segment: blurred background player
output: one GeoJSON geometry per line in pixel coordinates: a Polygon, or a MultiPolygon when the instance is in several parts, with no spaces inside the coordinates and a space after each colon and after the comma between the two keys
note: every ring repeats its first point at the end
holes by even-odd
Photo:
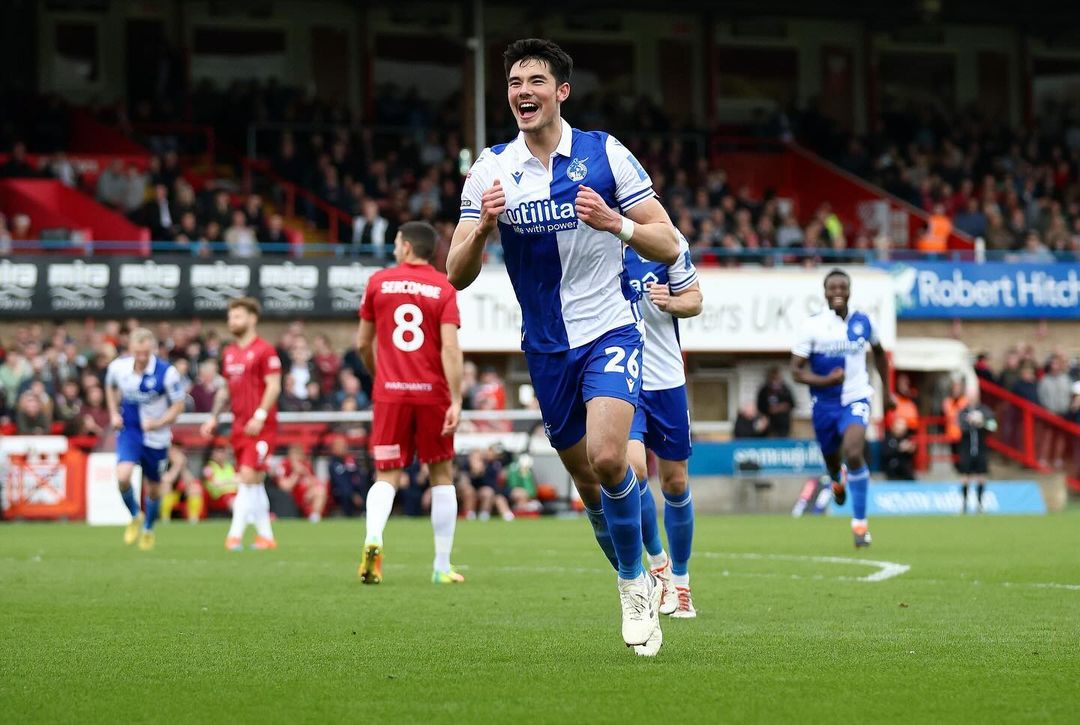
{"type": "Polygon", "coordinates": [[[957,469],[962,477],[962,490],[961,513],[967,513],[967,499],[971,482],[976,483],[976,512],[983,512],[983,498],[988,470],[988,455],[987,436],[997,430],[997,421],[991,409],[979,402],[978,388],[972,388],[966,397],[966,404],[958,413],[960,432],[957,469]]]}
{"type": "Polygon", "coordinates": [[[268,456],[273,452],[277,433],[277,401],[281,391],[281,362],[273,346],[257,334],[260,306],[257,300],[247,297],[230,299],[226,321],[235,341],[223,350],[223,372],[228,384],[220,388],[215,398],[210,417],[201,428],[202,435],[209,438],[215,432],[221,412],[231,400],[232,418],[232,445],[239,473],[239,485],[232,512],[232,521],[225,543],[227,549],[233,551],[243,550],[242,539],[248,520],[255,524],[256,536],[252,549],[269,550],[278,547],[271,526],[269,500],[264,484],[268,456]]]}
{"type": "Polygon", "coordinates": [[[889,362],[867,314],[849,309],[850,277],[842,270],[834,269],[825,276],[824,285],[827,308],[804,321],[801,336],[793,349],[791,365],[795,380],[811,387],[812,422],[832,483],[834,499],[839,506],[846,500],[846,487],[841,467],[846,462],[846,483],[851,486],[853,513],[851,524],[856,548],[869,546],[871,542],[866,515],[866,503],[869,480],[869,472],[864,456],[866,429],[869,423],[872,388],[867,370],[867,349],[873,350],[875,365],[883,386],[886,412],[894,407],[889,385],[889,362]]]}
{"type": "Polygon", "coordinates": [[[203,486],[187,467],[188,457],[180,444],[174,440],[168,449],[168,467],[162,476],[162,497],[161,516],[164,521],[170,521],[174,509],[183,503],[185,517],[189,523],[197,523],[203,515],[205,503],[203,486]]]}
{"type": "Polygon", "coordinates": [[[457,517],[457,500],[453,477],[454,437],[461,413],[462,352],[457,338],[460,319],[455,288],[430,263],[436,248],[435,228],[421,221],[403,224],[394,241],[395,266],[378,271],[369,280],[361,306],[357,345],[365,367],[375,371],[373,425],[370,443],[377,475],[366,500],[366,534],[363,558],[358,573],[364,584],[380,583],[384,531],[404,469],[416,457],[429,468],[431,491],[431,516],[435,548],[432,581],[436,583],[461,583],[465,579],[452,568],[450,560],[457,517]]]}
{"type": "Polygon", "coordinates": [[[121,496],[133,519],[124,531],[124,542],[129,545],[138,540],[140,550],[151,550],[154,545],[153,527],[159,513],[161,497],[160,477],[168,468],[167,452],[172,438],[171,425],[184,409],[186,396],[181,376],[173,366],[152,354],[158,347],[153,333],[145,328],[137,328],[130,335],[128,356],[115,359],[107,368],[105,386],[107,403],[114,428],[120,431],[117,437],[117,477],[121,496]],[[140,467],[146,490],[147,503],[145,517],[141,512],[131,485],[132,472],[136,464],[140,467]]]}
{"type": "Polygon", "coordinates": [[[664,588],[660,612],[683,619],[695,617],[688,572],[694,525],[693,507],[688,484],[688,460],[691,450],[690,421],[684,366],[678,331],[678,319],[692,317],[701,313],[703,300],[687,241],[679,233],[680,255],[675,264],[667,265],[646,261],[631,248],[625,250],[625,264],[633,286],[643,294],[639,306],[645,325],[645,351],[643,357],[642,388],[630,435],[629,458],[640,483],[643,540],[651,570],[664,588]],[[670,559],[662,547],[655,503],[648,485],[646,447],[657,456],[662,493],[665,500],[664,524],[671,553],[670,559]]]}
{"type": "Polygon", "coordinates": [[[329,495],[327,484],[316,477],[310,458],[302,445],[295,443],[289,446],[285,459],[282,461],[276,483],[284,491],[291,494],[301,514],[314,524],[321,521],[326,509],[329,495]]]}
{"type": "Polygon", "coordinates": [[[651,179],[627,148],[606,133],[574,130],[561,116],[561,106],[570,95],[571,57],[550,40],[525,39],[512,42],[503,55],[509,106],[521,133],[511,142],[482,150],[465,180],[458,223],[447,259],[448,276],[459,290],[471,285],[479,273],[487,240],[498,231],[506,267],[523,314],[522,347],[550,441],[575,482],[601,547],[617,562],[623,638],[628,647],[651,641],[657,651],[662,640],[658,615],[661,591],[654,577],[642,568],[641,514],[637,480],[628,462],[626,443],[638,398],[642,339],[623,260],[623,244],[629,244],[644,257],[670,264],[678,257],[678,243],[670,219],[653,192],[651,179]]]}

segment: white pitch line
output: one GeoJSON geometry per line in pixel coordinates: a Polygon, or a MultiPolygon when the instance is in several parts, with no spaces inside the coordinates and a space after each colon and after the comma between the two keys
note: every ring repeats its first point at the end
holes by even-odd
{"type": "Polygon", "coordinates": [[[792,555],[751,553],[735,553],[695,552],[700,556],[708,558],[730,558],[754,560],[764,560],[787,561],[869,566],[876,567],[877,571],[863,577],[838,577],[838,578],[870,583],[883,581],[904,574],[910,570],[910,565],[893,562],[847,557],[792,555]]]}

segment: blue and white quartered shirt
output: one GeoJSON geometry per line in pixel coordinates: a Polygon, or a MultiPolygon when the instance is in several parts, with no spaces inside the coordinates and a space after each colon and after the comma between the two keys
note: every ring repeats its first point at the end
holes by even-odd
{"type": "Polygon", "coordinates": [[[108,365],[106,376],[106,386],[116,388],[120,394],[120,410],[124,425],[124,432],[129,435],[136,434],[142,437],[142,444],[148,448],[163,449],[169,447],[172,437],[171,430],[168,426],[147,432],[142,432],[142,421],[160,419],[172,404],[186,398],[186,390],[179,371],[169,363],[152,355],[144,370],[138,373],[134,371],[134,357],[126,356],[117,359],[108,365]]]}
{"type": "Polygon", "coordinates": [[[878,338],[868,316],[862,312],[850,310],[846,320],[829,308],[809,317],[803,326],[802,333],[792,351],[794,355],[808,359],[812,372],[824,376],[837,367],[845,369],[845,376],[843,384],[821,388],[813,388],[811,392],[814,404],[845,405],[872,397],[873,391],[867,369],[867,352],[870,347],[878,344],[878,338]]]}
{"type": "Polygon", "coordinates": [[[613,234],[595,230],[577,219],[574,203],[581,184],[594,189],[610,207],[626,212],[654,195],[650,178],[628,149],[604,131],[581,132],[562,120],[562,137],[546,168],[529,150],[522,133],[512,142],[483,149],[470,171],[463,188],[460,219],[480,221],[483,193],[499,178],[506,197],[506,208],[497,221],[505,264],[523,314],[522,347],[526,352],[559,352],[585,345],[609,331],[639,321],[623,259],[624,244],[613,234]]]}
{"type": "Polygon", "coordinates": [[[675,263],[667,265],[642,259],[634,249],[628,247],[625,252],[625,265],[630,278],[631,285],[641,296],[639,307],[645,326],[645,340],[642,370],[642,390],[664,390],[685,385],[685,374],[679,332],[678,318],[658,308],[648,297],[647,283],[668,285],[672,295],[677,295],[692,286],[698,279],[697,271],[691,259],[688,244],[682,234],[678,232],[679,244],[679,256],[675,263]]]}

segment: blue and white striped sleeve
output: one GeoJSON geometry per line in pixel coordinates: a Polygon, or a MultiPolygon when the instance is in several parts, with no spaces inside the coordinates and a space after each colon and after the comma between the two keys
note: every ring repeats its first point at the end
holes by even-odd
{"type": "Polygon", "coordinates": [[[692,261],[688,242],[682,234],[677,232],[679,240],[679,255],[676,261],[668,267],[669,289],[674,295],[684,291],[698,281],[697,271],[692,261]]]}
{"type": "Polygon", "coordinates": [[[479,221],[481,215],[482,197],[487,188],[494,182],[490,160],[491,152],[486,147],[479,155],[467,174],[462,191],[459,217],[459,221],[479,221]]]}
{"type": "Polygon", "coordinates": [[[654,196],[650,177],[631,152],[614,137],[609,135],[606,142],[606,151],[609,163],[615,182],[615,197],[620,209],[624,213],[644,201],[654,196]]]}

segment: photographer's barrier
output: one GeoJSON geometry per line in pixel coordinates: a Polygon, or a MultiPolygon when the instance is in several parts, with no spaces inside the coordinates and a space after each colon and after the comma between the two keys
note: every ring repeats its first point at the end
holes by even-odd
{"type": "MultiPolygon", "coordinates": [[[[924,483],[912,482],[872,481],[868,491],[867,513],[868,517],[889,516],[955,515],[962,513],[961,482],[944,482],[924,483]]],[[[994,481],[987,484],[983,497],[983,509],[985,514],[1002,515],[1020,515],[1047,514],[1047,507],[1038,484],[1033,481],[994,481]]],[[[850,490],[845,505],[838,507],[834,505],[829,507],[829,515],[848,517],[852,515],[852,498],[850,490]]],[[[966,511],[974,511],[976,504],[975,486],[971,484],[966,505],[966,511]]]]}
{"type": "MultiPolygon", "coordinates": [[[[749,438],[718,442],[695,442],[689,464],[690,476],[815,476],[825,473],[826,467],[817,442],[809,439],[749,438]]],[[[870,454],[868,460],[872,470],[876,467],[879,441],[870,441],[868,445],[870,454]]]]}

